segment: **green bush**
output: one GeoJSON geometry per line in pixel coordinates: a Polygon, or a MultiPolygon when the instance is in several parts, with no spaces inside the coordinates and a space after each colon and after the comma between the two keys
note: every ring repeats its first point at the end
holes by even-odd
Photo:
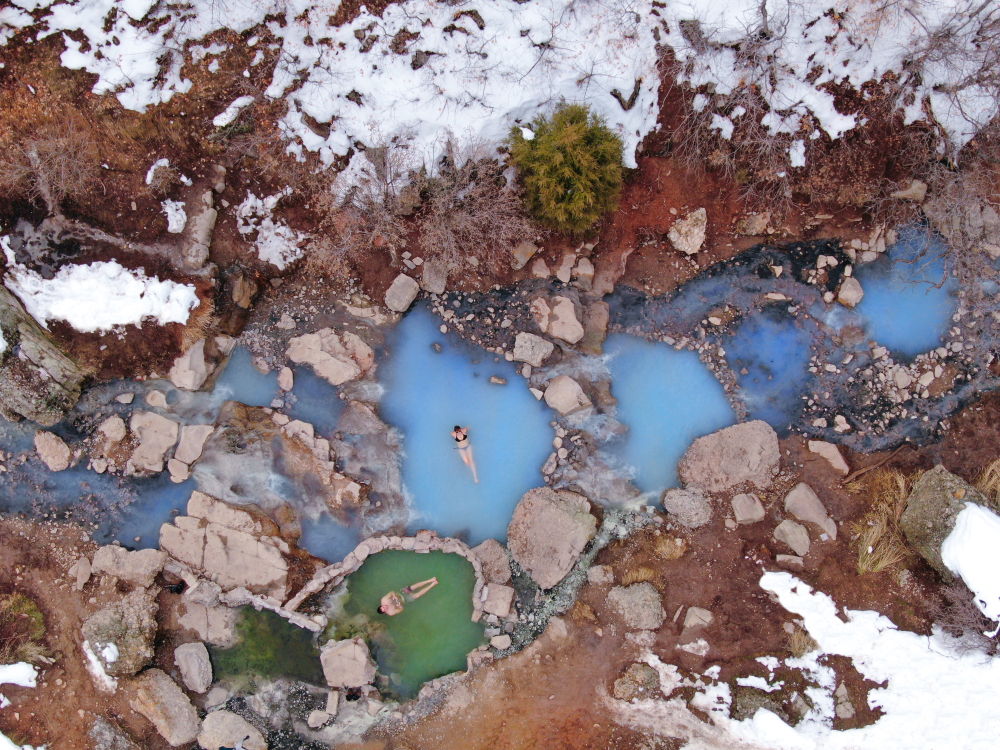
{"type": "Polygon", "coordinates": [[[586,106],[575,104],[563,104],[548,118],[539,116],[531,125],[535,135],[530,141],[524,137],[519,126],[513,127],[508,141],[512,161],[519,171],[525,190],[525,198],[529,211],[542,222],[560,232],[576,234],[586,231],[605,213],[615,208],[622,184],[622,140],[598,117],[591,114],[586,106]]]}

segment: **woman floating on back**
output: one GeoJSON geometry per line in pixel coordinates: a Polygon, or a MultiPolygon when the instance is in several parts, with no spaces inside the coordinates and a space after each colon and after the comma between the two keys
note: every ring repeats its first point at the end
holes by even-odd
{"type": "Polygon", "coordinates": [[[438,584],[438,579],[436,577],[413,584],[404,588],[399,592],[391,591],[382,597],[378,612],[389,616],[393,616],[403,611],[405,602],[411,602],[427,593],[432,588],[438,584]]]}
{"type": "Polygon", "coordinates": [[[478,483],[476,467],[473,459],[472,450],[468,437],[468,427],[464,428],[456,425],[451,435],[456,440],[459,453],[465,463],[472,471],[475,483],[478,483]]]}

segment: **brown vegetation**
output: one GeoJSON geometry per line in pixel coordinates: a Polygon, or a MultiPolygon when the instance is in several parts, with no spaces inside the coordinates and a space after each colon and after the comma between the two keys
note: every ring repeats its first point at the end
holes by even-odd
{"type": "Polygon", "coordinates": [[[867,474],[860,480],[849,487],[851,491],[861,494],[867,502],[867,511],[853,527],[857,536],[858,555],[857,568],[859,574],[876,573],[903,561],[910,555],[899,524],[916,477],[905,475],[895,469],[878,469],[867,474]]]}

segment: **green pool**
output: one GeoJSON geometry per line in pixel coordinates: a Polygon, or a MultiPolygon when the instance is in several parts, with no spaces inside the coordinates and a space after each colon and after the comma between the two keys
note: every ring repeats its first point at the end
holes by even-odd
{"type": "Polygon", "coordinates": [[[348,597],[344,605],[345,613],[356,628],[361,622],[380,673],[390,677],[390,691],[404,699],[413,696],[423,683],[436,677],[466,668],[466,655],[484,641],[484,626],[471,621],[475,573],[470,563],[459,555],[440,552],[420,553],[390,550],[369,557],[358,571],[347,579],[348,597]],[[384,593],[436,576],[440,583],[422,597],[405,605],[404,612],[391,617],[376,612],[384,593]]]}
{"type": "Polygon", "coordinates": [[[209,651],[214,673],[217,678],[246,675],[258,675],[268,678],[287,677],[318,685],[325,685],[315,634],[291,624],[275,613],[265,610],[259,612],[251,607],[243,607],[236,625],[236,630],[239,640],[234,646],[225,649],[209,647],[209,651]]]}

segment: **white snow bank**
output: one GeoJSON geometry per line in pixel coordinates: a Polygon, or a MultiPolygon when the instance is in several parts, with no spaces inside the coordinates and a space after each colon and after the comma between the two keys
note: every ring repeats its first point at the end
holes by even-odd
{"type": "Polygon", "coordinates": [[[20,298],[26,309],[44,328],[49,320],[63,320],[80,332],[107,332],[118,326],[133,324],[140,327],[145,319],[153,319],[157,324],[186,323],[190,312],[200,303],[194,286],[146,277],[142,269],[130,271],[115,261],[63,266],[52,279],[46,279],[21,265],[8,273],[4,284],[20,298]]]}
{"type": "Polygon", "coordinates": [[[763,710],[749,721],[728,723],[730,730],[743,740],[778,748],[789,747],[847,749],[884,747],[896,750],[936,750],[954,748],[992,750],[1000,733],[1000,704],[989,697],[1000,693],[1000,660],[987,658],[981,653],[958,654],[950,650],[948,638],[936,632],[931,638],[900,630],[888,619],[876,612],[843,610],[847,623],[838,617],[836,605],[829,596],[815,591],[788,573],[765,573],[761,580],[762,588],[777,595],[782,606],[801,617],[810,635],[819,643],[821,653],[847,656],[864,677],[887,686],[869,691],[869,705],[883,710],[883,715],[874,725],[845,731],[833,731],[825,721],[804,721],[796,729],[779,727],[763,710]]]}
{"type": "Polygon", "coordinates": [[[0,685],[9,684],[32,688],[36,686],[37,670],[33,665],[23,662],[6,665],[0,665],[0,685]]]}
{"type": "Polygon", "coordinates": [[[184,201],[168,200],[161,202],[162,209],[162,213],[166,214],[168,222],[168,232],[173,233],[183,233],[187,220],[184,201]]]}
{"type": "Polygon", "coordinates": [[[246,235],[256,232],[254,245],[260,259],[273,265],[283,271],[289,264],[302,257],[304,251],[300,246],[309,237],[304,233],[296,232],[283,223],[276,222],[270,217],[279,200],[291,193],[291,188],[286,188],[278,193],[261,199],[251,191],[236,210],[237,228],[241,234],[246,235]]]}
{"type": "Polygon", "coordinates": [[[218,128],[225,127],[234,121],[242,110],[248,106],[254,101],[254,96],[242,96],[233,101],[225,110],[213,119],[213,125],[218,128]]]}
{"type": "Polygon", "coordinates": [[[975,595],[976,606],[992,621],[1000,621],[1000,517],[983,506],[973,503],[966,503],[964,509],[956,516],[954,528],[942,545],[941,554],[944,564],[954,573],[960,576],[975,595]]]}
{"type": "Polygon", "coordinates": [[[105,692],[114,692],[117,688],[117,679],[114,678],[107,674],[100,660],[91,647],[88,641],[84,640],[82,644],[82,649],[87,659],[87,668],[99,689],[105,692]]]}
{"type": "MultiPolygon", "coordinates": [[[[17,745],[2,733],[0,733],[0,750],[34,750],[36,749],[29,745],[17,745]]],[[[37,750],[45,750],[45,746],[40,746],[37,750]]]]}

